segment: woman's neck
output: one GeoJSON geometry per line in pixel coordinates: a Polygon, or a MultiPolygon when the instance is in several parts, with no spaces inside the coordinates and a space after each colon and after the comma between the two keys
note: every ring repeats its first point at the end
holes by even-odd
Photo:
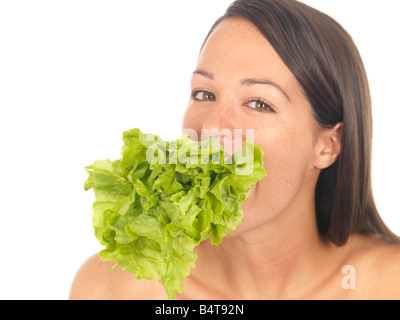
{"type": "Polygon", "coordinates": [[[226,299],[276,299],[295,296],[305,292],[309,288],[310,290],[330,272],[328,255],[334,254],[333,246],[328,242],[323,240],[319,235],[315,219],[315,210],[313,201],[304,202],[303,197],[301,207],[295,200],[291,206],[271,220],[248,230],[243,231],[246,227],[246,222],[233,233],[226,236],[220,245],[212,246],[209,241],[203,242],[197,249],[198,257],[197,267],[192,274],[197,278],[207,282],[222,295],[226,294],[226,299]]]}

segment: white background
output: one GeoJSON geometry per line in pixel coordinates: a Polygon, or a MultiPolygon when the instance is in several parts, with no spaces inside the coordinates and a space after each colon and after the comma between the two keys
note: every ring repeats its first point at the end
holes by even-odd
{"type": "MultiPolygon", "coordinates": [[[[1,141],[0,226],[0,299],[67,299],[71,282],[76,271],[85,259],[102,248],[93,235],[91,223],[93,192],[82,190],[87,175],[83,168],[95,160],[108,158],[112,160],[119,158],[123,131],[137,127],[143,131],[159,134],[165,141],[180,137],[182,117],[189,98],[190,73],[194,70],[200,46],[213,23],[225,10],[232,0],[117,1],[83,0],[54,1],[0,1],[0,137],[1,141]]],[[[400,27],[395,0],[368,1],[352,0],[303,0],[308,4],[330,15],[345,27],[353,37],[362,55],[369,77],[373,102],[374,130],[373,161],[373,187],[377,205],[384,220],[396,233],[400,234],[399,185],[399,129],[400,107],[399,98],[400,48],[398,38],[400,27]]]]}

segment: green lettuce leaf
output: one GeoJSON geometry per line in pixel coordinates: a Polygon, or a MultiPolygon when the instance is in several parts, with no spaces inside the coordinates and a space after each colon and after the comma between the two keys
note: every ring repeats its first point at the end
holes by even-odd
{"type": "Polygon", "coordinates": [[[114,161],[100,160],[85,168],[89,176],[84,185],[85,190],[93,189],[96,199],[93,205],[93,224],[95,236],[104,248],[99,254],[101,259],[116,261],[114,268],[120,266],[124,270],[132,272],[137,279],[142,278],[152,280],[156,278],[164,285],[170,299],[174,299],[177,292],[183,292],[182,280],[190,274],[190,270],[195,267],[197,256],[193,249],[203,241],[209,239],[213,245],[218,245],[226,234],[235,230],[243,218],[242,204],[251,192],[252,186],[266,175],[263,165],[263,150],[249,141],[244,142],[245,147],[226,160],[224,150],[219,140],[210,139],[201,142],[193,141],[187,136],[168,142],[156,135],[144,134],[137,128],[124,132],[123,137],[122,158],[114,161]]]}

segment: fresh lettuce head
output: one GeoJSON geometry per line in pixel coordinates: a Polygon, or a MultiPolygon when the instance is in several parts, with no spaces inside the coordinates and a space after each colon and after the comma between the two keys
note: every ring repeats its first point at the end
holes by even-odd
{"type": "Polygon", "coordinates": [[[183,292],[182,280],[190,274],[190,270],[195,267],[197,256],[193,249],[203,241],[209,239],[213,245],[218,245],[226,234],[235,230],[243,218],[242,204],[252,190],[252,186],[266,175],[263,165],[263,150],[249,141],[244,142],[245,147],[226,159],[224,150],[219,140],[210,138],[202,142],[192,141],[187,135],[168,143],[156,135],[144,134],[138,129],[132,129],[123,133],[122,158],[114,161],[100,160],[85,168],[89,175],[84,185],[85,190],[93,189],[95,196],[93,207],[93,225],[96,238],[105,248],[99,254],[102,260],[112,260],[117,262],[113,269],[119,266],[133,273],[137,279],[142,278],[152,280],[157,277],[165,287],[169,298],[174,299],[177,292],[183,292]]]}

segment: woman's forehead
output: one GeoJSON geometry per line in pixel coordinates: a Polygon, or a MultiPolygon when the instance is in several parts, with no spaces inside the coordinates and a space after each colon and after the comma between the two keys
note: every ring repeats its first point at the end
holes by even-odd
{"type": "Polygon", "coordinates": [[[265,37],[254,24],[244,18],[232,17],[222,21],[209,36],[200,53],[196,69],[213,75],[214,80],[227,80],[237,82],[241,79],[250,78],[267,78],[274,81],[291,90],[299,90],[300,86],[294,76],[265,37]]]}
{"type": "Polygon", "coordinates": [[[235,53],[237,55],[251,55],[253,56],[263,54],[265,57],[274,52],[274,50],[267,40],[254,24],[249,21],[242,18],[234,17],[223,20],[210,35],[204,45],[200,54],[200,57],[206,55],[208,56],[213,55],[225,56],[224,55],[235,53]]]}

